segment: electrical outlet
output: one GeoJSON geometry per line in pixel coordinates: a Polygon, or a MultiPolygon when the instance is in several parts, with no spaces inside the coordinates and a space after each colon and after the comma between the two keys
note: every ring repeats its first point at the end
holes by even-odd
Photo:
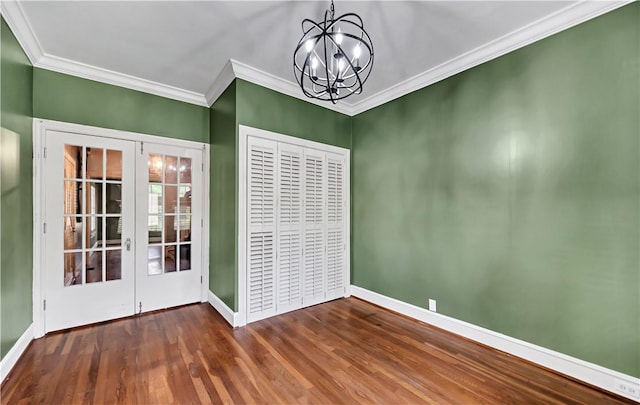
{"type": "Polygon", "coordinates": [[[628,396],[636,398],[640,398],[640,385],[629,382],[623,380],[615,379],[615,390],[628,396]]]}
{"type": "Polygon", "coordinates": [[[428,299],[428,310],[433,312],[437,312],[436,301],[437,300],[432,299],[428,299]]]}

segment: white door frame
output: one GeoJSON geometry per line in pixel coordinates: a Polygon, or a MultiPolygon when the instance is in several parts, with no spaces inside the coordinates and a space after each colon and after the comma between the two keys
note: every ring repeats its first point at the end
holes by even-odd
{"type": "Polygon", "coordinates": [[[35,339],[44,336],[45,332],[44,300],[46,299],[45,288],[43,282],[46,265],[44,255],[45,247],[44,228],[46,221],[44,214],[45,199],[44,186],[45,151],[44,146],[45,134],[49,131],[56,131],[138,142],[145,142],[186,148],[203,150],[203,199],[202,256],[201,260],[202,266],[201,302],[207,302],[208,297],[209,273],[209,189],[210,151],[207,144],[158,136],[56,121],[34,118],[33,123],[33,265],[33,329],[35,339]]]}
{"type": "Polygon", "coordinates": [[[264,130],[243,125],[238,125],[238,204],[237,261],[238,265],[236,274],[237,280],[236,296],[237,300],[237,316],[234,327],[247,325],[247,287],[246,248],[247,226],[247,140],[248,136],[252,136],[290,144],[307,148],[311,148],[322,151],[345,156],[345,177],[347,181],[347,186],[345,191],[346,211],[345,209],[346,237],[347,248],[345,254],[345,287],[345,297],[350,296],[350,196],[350,150],[348,149],[264,130]]]}

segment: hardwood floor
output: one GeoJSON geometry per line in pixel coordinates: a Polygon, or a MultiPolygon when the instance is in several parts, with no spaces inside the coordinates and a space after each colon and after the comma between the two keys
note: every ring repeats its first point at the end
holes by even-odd
{"type": "Polygon", "coordinates": [[[3,404],[119,403],[124,404],[214,403],[323,404],[356,403],[413,404],[606,404],[633,403],[588,387],[526,362],[413,320],[408,319],[354,298],[331,302],[262,321],[234,330],[207,304],[197,304],[53,334],[33,342],[2,386],[0,393],[3,404]]]}

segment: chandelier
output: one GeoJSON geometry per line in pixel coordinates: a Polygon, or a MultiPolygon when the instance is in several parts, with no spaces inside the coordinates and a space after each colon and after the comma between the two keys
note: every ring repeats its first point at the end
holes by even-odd
{"type": "Polygon", "coordinates": [[[324,20],[317,23],[309,19],[303,19],[302,24],[303,35],[295,49],[293,58],[294,70],[297,82],[305,95],[309,97],[334,103],[353,94],[361,94],[364,83],[370,75],[373,64],[374,54],[371,39],[364,29],[362,20],[356,13],[347,13],[335,19],[334,5],[332,0],[330,9],[325,11],[324,20]]]}

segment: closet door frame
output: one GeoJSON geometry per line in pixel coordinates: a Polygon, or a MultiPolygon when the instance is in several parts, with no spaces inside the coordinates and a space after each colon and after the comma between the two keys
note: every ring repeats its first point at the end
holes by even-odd
{"type": "Polygon", "coordinates": [[[305,148],[309,148],[338,155],[344,156],[345,168],[345,234],[346,248],[344,257],[345,261],[345,290],[344,297],[350,297],[350,182],[350,150],[335,146],[307,140],[243,125],[238,126],[238,223],[237,242],[238,246],[237,253],[237,311],[234,326],[243,326],[247,324],[247,289],[248,285],[247,274],[247,211],[247,165],[248,137],[250,136],[284,143],[305,148]]]}

